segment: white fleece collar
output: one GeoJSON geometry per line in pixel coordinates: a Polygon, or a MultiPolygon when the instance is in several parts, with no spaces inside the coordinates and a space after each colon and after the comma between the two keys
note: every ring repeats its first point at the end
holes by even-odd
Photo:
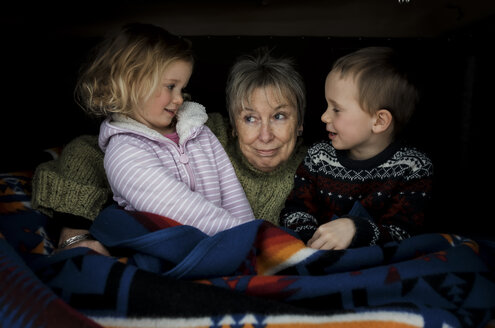
{"type": "MultiPolygon", "coordinates": [[[[198,103],[189,101],[183,103],[177,114],[177,119],[176,130],[179,137],[180,143],[184,142],[188,138],[189,138],[195,129],[205,124],[208,118],[206,111],[204,106],[198,103]]],[[[167,137],[141,123],[125,115],[119,114],[113,114],[110,123],[112,126],[136,132],[143,135],[151,137],[155,139],[162,139],[167,137]]]]}
{"type": "Polygon", "coordinates": [[[187,139],[196,128],[205,124],[208,118],[206,111],[204,106],[198,103],[189,101],[183,103],[177,114],[177,120],[176,130],[178,134],[181,141],[187,139]]]}

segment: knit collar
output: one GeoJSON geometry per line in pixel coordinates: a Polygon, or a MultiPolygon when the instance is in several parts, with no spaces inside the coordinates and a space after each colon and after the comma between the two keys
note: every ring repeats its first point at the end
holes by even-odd
{"type": "Polygon", "coordinates": [[[394,141],[384,149],[384,150],[373,157],[365,160],[359,160],[351,159],[347,150],[339,150],[335,149],[336,155],[340,163],[344,166],[351,169],[367,169],[379,166],[389,160],[402,145],[402,141],[394,141]]]}

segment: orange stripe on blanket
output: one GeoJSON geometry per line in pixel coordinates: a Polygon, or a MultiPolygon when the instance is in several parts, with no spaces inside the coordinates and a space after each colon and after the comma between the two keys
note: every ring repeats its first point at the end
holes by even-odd
{"type": "Polygon", "coordinates": [[[258,273],[262,275],[266,273],[288,261],[292,257],[306,247],[302,241],[271,225],[267,225],[262,228],[261,238],[258,239],[258,250],[259,254],[256,259],[256,269],[258,273]]]}
{"type": "MultiPolygon", "coordinates": [[[[462,243],[469,247],[477,254],[479,254],[479,245],[473,240],[469,239],[465,239],[462,243]]],[[[454,240],[454,238],[460,238],[460,237],[456,235],[446,234],[439,234],[442,236],[448,241],[451,246],[453,246],[455,245],[454,240]]]]}
{"type": "Polygon", "coordinates": [[[286,263],[296,254],[300,251],[306,248],[303,243],[299,244],[291,243],[285,244],[280,244],[276,247],[272,247],[268,249],[263,250],[257,258],[256,261],[256,269],[258,273],[262,275],[273,270],[275,268],[279,267],[285,263],[286,263]]]}
{"type": "Polygon", "coordinates": [[[234,327],[239,328],[252,328],[262,326],[266,328],[291,328],[308,327],[321,328],[325,327],[332,328],[415,328],[424,326],[422,318],[415,315],[402,314],[398,313],[390,314],[397,317],[394,319],[372,319],[373,314],[358,314],[356,319],[354,315],[347,316],[337,315],[334,316],[330,315],[267,315],[269,316],[247,314],[235,319],[231,315],[226,315],[222,318],[218,318],[213,321],[210,317],[188,318],[170,318],[164,317],[160,318],[136,318],[132,319],[118,318],[94,318],[95,321],[107,328],[142,328],[161,327],[165,328],[169,327],[196,328],[230,328],[234,327]]]}
{"type": "Polygon", "coordinates": [[[453,245],[454,244],[453,241],[453,236],[449,234],[445,234],[441,233],[443,234],[439,234],[443,237],[449,242],[449,244],[453,245]]]}
{"type": "Polygon", "coordinates": [[[333,323],[324,322],[320,323],[297,323],[275,324],[269,324],[264,327],[266,328],[280,328],[313,327],[317,328],[321,327],[330,328],[416,328],[420,326],[397,322],[385,321],[357,321],[353,322],[333,323]]]}
{"type": "MultiPolygon", "coordinates": [[[[361,321],[363,322],[341,323],[316,323],[312,324],[308,323],[296,323],[274,324],[269,324],[262,326],[266,328],[297,328],[301,327],[328,328],[402,328],[409,328],[420,327],[406,324],[390,322],[377,322],[361,321]]],[[[138,324],[120,324],[122,325],[105,324],[101,327],[110,328],[145,328],[158,327],[152,323],[140,323],[138,324]]],[[[193,323],[188,323],[188,319],[184,319],[185,322],[178,326],[174,326],[175,322],[168,324],[166,323],[160,326],[165,328],[169,327],[196,328],[211,328],[213,325],[196,325],[193,323]]],[[[249,323],[245,324],[235,324],[234,326],[229,324],[223,325],[214,325],[214,328],[231,328],[235,326],[237,328],[252,328],[259,327],[259,324],[254,325],[249,323]]],[[[155,319],[150,319],[150,322],[158,321],[155,319]]]]}

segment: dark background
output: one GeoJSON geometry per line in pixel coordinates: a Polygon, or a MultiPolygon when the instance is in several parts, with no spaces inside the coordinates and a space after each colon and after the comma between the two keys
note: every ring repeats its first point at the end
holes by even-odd
{"type": "Polygon", "coordinates": [[[310,143],[326,136],[320,117],[325,109],[324,80],[334,60],[344,54],[365,46],[386,45],[395,47],[406,57],[416,75],[422,98],[416,115],[407,133],[408,139],[432,156],[435,166],[435,202],[429,218],[432,230],[495,236],[494,229],[489,227],[494,217],[488,205],[492,198],[492,144],[495,53],[493,49],[495,26],[495,5],[490,1],[468,1],[412,0],[402,3],[396,0],[365,1],[361,0],[309,1],[270,0],[262,1],[190,1],[70,1],[65,4],[47,3],[19,3],[3,4],[0,15],[1,31],[2,94],[0,127],[2,152],[0,172],[34,168],[39,161],[45,160],[43,149],[62,146],[78,135],[98,132],[98,123],[87,118],[73,101],[73,90],[78,69],[91,47],[103,37],[127,22],[136,21],[153,23],[192,40],[198,59],[188,90],[194,100],[204,104],[208,111],[225,112],[224,88],[227,71],[236,57],[260,46],[272,46],[277,54],[293,56],[306,82],[308,103],[304,134],[305,140],[310,143]]]}

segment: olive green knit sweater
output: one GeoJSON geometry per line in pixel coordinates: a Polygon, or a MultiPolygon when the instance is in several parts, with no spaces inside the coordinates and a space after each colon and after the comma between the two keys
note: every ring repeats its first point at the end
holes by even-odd
{"type": "Polygon", "coordinates": [[[287,197],[292,189],[295,172],[299,164],[303,159],[307,151],[307,147],[303,146],[301,140],[299,140],[293,154],[290,159],[274,171],[268,173],[255,169],[245,158],[241,152],[236,138],[232,137],[232,130],[227,119],[223,117],[218,113],[213,113],[209,115],[209,119],[206,124],[217,137],[224,147],[229,156],[240,182],[250,203],[256,218],[266,220],[278,225],[279,214],[284,206],[287,197]]]}
{"type": "MultiPolygon", "coordinates": [[[[66,146],[58,159],[43,163],[37,167],[33,179],[32,203],[33,207],[50,216],[55,212],[69,214],[92,220],[96,217],[111,197],[111,191],[107,181],[103,165],[103,153],[98,146],[97,137],[84,135],[74,139],[66,146]]],[[[306,149],[300,141],[290,160],[273,172],[265,173],[256,169],[242,156],[236,138],[232,138],[232,132],[228,120],[217,113],[211,113],[207,125],[219,139],[230,158],[237,175],[245,191],[256,218],[266,220],[278,225],[278,218],[286,199],[292,188],[295,171],[305,155],[306,149]]]]}
{"type": "Polygon", "coordinates": [[[103,165],[103,154],[98,145],[98,136],[83,135],[74,139],[65,146],[59,158],[40,164],[35,171],[32,182],[32,207],[50,216],[55,212],[80,216],[93,221],[111,196],[111,191],[107,181],[103,165]]]}

